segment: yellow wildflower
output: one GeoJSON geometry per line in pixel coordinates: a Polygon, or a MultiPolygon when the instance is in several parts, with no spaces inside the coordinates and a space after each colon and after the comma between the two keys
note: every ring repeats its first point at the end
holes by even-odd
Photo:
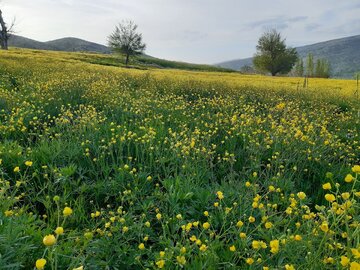
{"type": "Polygon", "coordinates": [[[156,264],[158,268],[162,269],[165,265],[165,260],[162,259],[162,260],[157,261],[156,264]]]}
{"type": "Polygon", "coordinates": [[[64,231],[63,227],[57,227],[54,232],[58,235],[62,235],[64,232],[64,231]]]}
{"type": "Polygon", "coordinates": [[[325,190],[330,190],[332,188],[330,183],[329,182],[324,184],[323,184],[322,188],[325,190]]]}
{"type": "Polygon", "coordinates": [[[43,239],[43,244],[46,246],[51,246],[55,244],[56,243],[56,239],[54,235],[52,234],[48,234],[50,235],[46,235],[43,239]]]}
{"type": "Polygon", "coordinates": [[[206,230],[210,228],[210,223],[206,222],[203,224],[203,228],[206,230]]]}
{"type": "Polygon", "coordinates": [[[73,210],[69,207],[65,207],[63,211],[63,215],[66,216],[70,216],[73,212],[73,210]]]}
{"type": "Polygon", "coordinates": [[[36,269],[41,270],[43,270],[45,266],[47,261],[45,260],[47,259],[42,258],[37,260],[36,259],[35,267],[36,265],[36,269]]]}

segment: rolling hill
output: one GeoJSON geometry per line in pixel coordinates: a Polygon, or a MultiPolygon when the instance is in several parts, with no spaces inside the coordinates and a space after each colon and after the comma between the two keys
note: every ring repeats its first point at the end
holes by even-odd
{"type": "MultiPolygon", "coordinates": [[[[315,59],[320,58],[325,58],[329,60],[331,64],[332,70],[332,77],[340,77],[349,78],[353,76],[356,72],[360,71],[360,35],[337,39],[299,47],[296,48],[298,52],[300,57],[305,58],[311,52],[314,56],[315,59]]],[[[234,60],[216,64],[218,66],[231,69],[238,70],[245,66],[252,66],[252,58],[246,58],[244,59],[234,60]]]]}
{"type": "Polygon", "coordinates": [[[49,50],[77,52],[81,51],[86,52],[109,53],[111,52],[109,48],[103,45],[76,38],[69,37],[45,42],[41,42],[20,36],[14,35],[9,38],[9,46],[23,48],[35,49],[44,50],[49,50]]]}

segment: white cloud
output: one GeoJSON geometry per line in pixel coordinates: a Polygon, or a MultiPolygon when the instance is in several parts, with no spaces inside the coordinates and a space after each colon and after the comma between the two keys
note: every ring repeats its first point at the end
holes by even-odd
{"type": "Polygon", "coordinates": [[[100,0],[2,0],[2,6],[8,20],[16,15],[18,23],[17,28],[19,35],[44,41],[69,36],[73,36],[104,44],[107,36],[113,29],[115,24],[123,19],[132,19],[138,24],[148,48],[147,53],[162,58],[202,63],[212,63],[230,59],[246,57],[250,56],[254,53],[257,40],[264,28],[275,27],[282,31],[289,44],[295,46],[351,35],[360,34],[360,26],[358,18],[360,7],[358,0],[339,1],[335,0],[305,0],[301,1],[275,0],[270,1],[264,0],[245,1],[241,0],[100,0]]]}

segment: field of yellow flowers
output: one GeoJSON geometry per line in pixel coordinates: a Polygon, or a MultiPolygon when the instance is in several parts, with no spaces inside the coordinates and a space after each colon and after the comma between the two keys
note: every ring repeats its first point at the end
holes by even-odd
{"type": "Polygon", "coordinates": [[[308,87],[304,88],[302,78],[247,76],[234,73],[214,73],[151,69],[145,70],[129,69],[85,63],[79,54],[16,50],[0,53],[0,269],[263,269],[360,269],[360,99],[354,95],[356,84],[352,80],[310,79],[308,87]]]}

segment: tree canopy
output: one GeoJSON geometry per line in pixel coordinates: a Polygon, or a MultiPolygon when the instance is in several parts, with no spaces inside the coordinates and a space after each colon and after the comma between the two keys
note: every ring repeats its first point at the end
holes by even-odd
{"type": "Polygon", "coordinates": [[[269,30],[263,34],[260,38],[256,47],[258,52],[255,54],[253,62],[256,69],[262,72],[269,72],[273,77],[277,74],[285,74],[291,71],[298,58],[296,49],[286,47],[285,41],[286,40],[282,38],[280,33],[275,30],[269,30]]]}
{"type": "Polygon", "coordinates": [[[125,64],[128,65],[129,59],[130,56],[142,53],[145,50],[146,46],[142,41],[142,34],[137,32],[138,26],[132,21],[126,21],[119,23],[116,27],[114,31],[108,38],[108,45],[116,52],[125,54],[126,57],[125,64]]]}

